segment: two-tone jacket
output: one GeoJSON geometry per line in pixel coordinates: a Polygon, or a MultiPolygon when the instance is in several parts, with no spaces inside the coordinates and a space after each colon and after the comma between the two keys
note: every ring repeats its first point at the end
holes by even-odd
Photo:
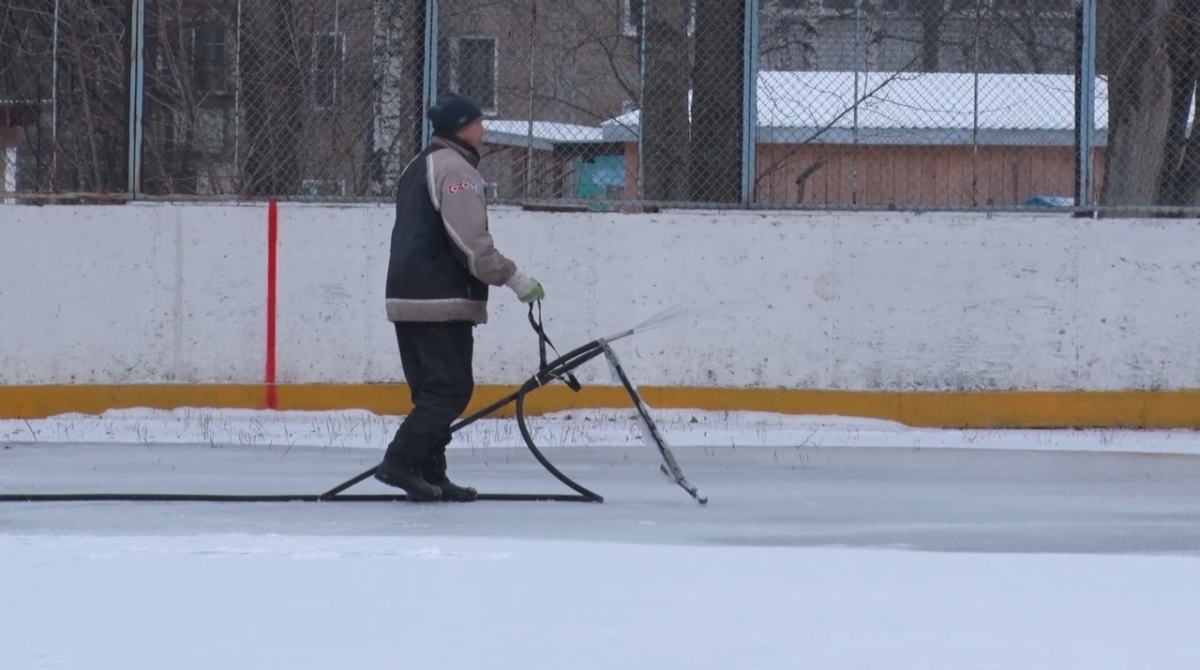
{"type": "Polygon", "coordinates": [[[517,271],[516,264],[496,250],[489,230],[483,179],[477,169],[480,157],[471,147],[454,139],[437,136],[403,171],[398,184],[396,218],[391,238],[390,258],[386,284],[386,309],[388,320],[395,322],[431,322],[464,321],[480,324],[487,322],[488,287],[505,285],[517,271]]]}

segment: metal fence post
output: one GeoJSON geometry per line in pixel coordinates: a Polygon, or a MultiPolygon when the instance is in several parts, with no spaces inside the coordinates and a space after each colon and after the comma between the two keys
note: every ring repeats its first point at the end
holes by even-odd
{"type": "Polygon", "coordinates": [[[853,153],[851,159],[851,203],[855,205],[859,204],[858,171],[860,140],[859,133],[860,125],[859,112],[866,86],[859,87],[861,80],[867,76],[867,58],[862,45],[862,0],[856,0],[855,7],[854,39],[855,43],[854,54],[854,88],[852,112],[853,116],[853,153]]]}
{"type": "Polygon", "coordinates": [[[51,189],[55,188],[57,181],[58,129],[58,94],[59,66],[58,62],[61,18],[61,0],[55,0],[52,49],[51,118],[51,142],[50,179],[51,189]]]}
{"type": "Polygon", "coordinates": [[[973,33],[973,89],[972,148],[972,172],[971,189],[972,207],[979,207],[979,169],[980,91],[980,51],[982,11],[982,0],[976,0],[973,33]]]}
{"type": "Polygon", "coordinates": [[[428,145],[432,136],[432,127],[425,114],[438,98],[438,71],[438,0],[425,0],[424,54],[424,70],[422,120],[422,149],[428,145]]]}
{"type": "Polygon", "coordinates": [[[759,52],[760,37],[759,24],[759,12],[760,0],[744,0],[745,17],[744,19],[743,132],[742,180],[741,195],[743,205],[750,205],[756,200],[758,124],[757,115],[759,52]]]}
{"type": "Polygon", "coordinates": [[[143,128],[144,79],[145,4],[145,0],[132,0],[130,35],[129,82],[128,160],[127,189],[130,196],[136,198],[140,190],[142,158],[143,128]]]}
{"type": "Polygon", "coordinates": [[[535,107],[536,89],[536,50],[538,30],[538,11],[537,0],[532,0],[531,5],[531,20],[529,25],[530,35],[528,84],[527,132],[526,138],[523,186],[522,191],[522,196],[527,199],[531,197],[534,177],[534,168],[533,145],[535,107]]]}
{"type": "Polygon", "coordinates": [[[1095,139],[1095,100],[1097,21],[1097,0],[1082,0],[1080,24],[1082,33],[1079,68],[1079,105],[1077,125],[1078,180],[1076,198],[1076,207],[1089,207],[1094,204],[1094,172],[1093,167],[1095,139]]]}
{"type": "Polygon", "coordinates": [[[645,91],[647,50],[646,29],[647,25],[646,18],[652,10],[652,3],[656,0],[643,0],[640,16],[638,16],[639,29],[637,30],[638,48],[638,91],[639,99],[637,103],[638,113],[636,140],[638,161],[637,162],[636,189],[633,200],[645,200],[645,148],[644,144],[645,112],[645,91]]]}

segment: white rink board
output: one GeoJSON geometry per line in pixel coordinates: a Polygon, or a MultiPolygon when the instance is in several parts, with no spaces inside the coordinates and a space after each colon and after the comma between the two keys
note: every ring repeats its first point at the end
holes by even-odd
{"type": "Polygon", "coordinates": [[[0,206],[0,384],[126,384],[232,382],[261,382],[264,366],[267,221],[262,208],[229,206],[135,206],[0,206]]]}
{"type": "MultiPolygon", "coordinates": [[[[1200,388],[1200,260],[1200,231],[1192,221],[1085,220],[1042,215],[779,213],[548,214],[496,208],[491,227],[501,250],[542,281],[548,293],[543,316],[560,352],[634,324],[669,306],[684,305],[705,313],[617,345],[630,374],[642,385],[870,390],[1091,390],[1200,388]]],[[[0,206],[0,384],[115,383],[252,383],[262,380],[265,354],[267,209],[265,205],[140,204],[124,206],[0,206]]],[[[392,331],[383,314],[383,290],[393,206],[279,205],[277,370],[280,383],[365,383],[403,380],[392,331]]],[[[517,384],[536,368],[537,346],[523,307],[505,287],[492,290],[491,322],[476,331],[476,375],[478,384],[517,384]]],[[[585,383],[612,383],[606,367],[597,362],[580,371],[585,383]]]]}

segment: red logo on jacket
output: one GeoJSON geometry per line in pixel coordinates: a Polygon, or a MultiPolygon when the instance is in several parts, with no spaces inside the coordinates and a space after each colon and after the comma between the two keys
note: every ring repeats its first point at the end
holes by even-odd
{"type": "Polygon", "coordinates": [[[455,194],[469,190],[479,191],[479,187],[475,184],[469,181],[462,181],[448,186],[448,192],[451,194],[455,194]]]}

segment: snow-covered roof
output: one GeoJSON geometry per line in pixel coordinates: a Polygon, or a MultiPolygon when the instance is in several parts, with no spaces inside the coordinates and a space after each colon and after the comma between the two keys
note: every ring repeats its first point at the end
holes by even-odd
{"type": "MultiPolygon", "coordinates": [[[[602,127],[544,121],[534,121],[532,130],[533,148],[551,150],[555,144],[568,143],[595,143],[604,142],[604,132],[602,127]]],[[[484,121],[486,132],[485,141],[489,144],[507,145],[524,147],[528,145],[530,131],[529,122],[525,120],[508,120],[488,119],[484,121]]]]}
{"type": "MultiPolygon", "coordinates": [[[[809,71],[798,72],[764,71],[758,77],[758,122],[760,143],[792,144],[811,140],[819,132],[822,145],[855,142],[854,102],[858,99],[857,141],[861,144],[971,145],[974,135],[982,145],[1073,145],[1075,122],[1075,81],[1073,75],[1017,74],[980,74],[978,80],[978,104],[976,108],[976,78],[972,73],[920,73],[809,71]]],[[[602,123],[606,141],[636,142],[640,111],[634,111],[602,123]]],[[[1103,142],[1108,124],[1107,82],[1098,78],[1096,85],[1095,118],[1099,141],[1103,142]]]]}

